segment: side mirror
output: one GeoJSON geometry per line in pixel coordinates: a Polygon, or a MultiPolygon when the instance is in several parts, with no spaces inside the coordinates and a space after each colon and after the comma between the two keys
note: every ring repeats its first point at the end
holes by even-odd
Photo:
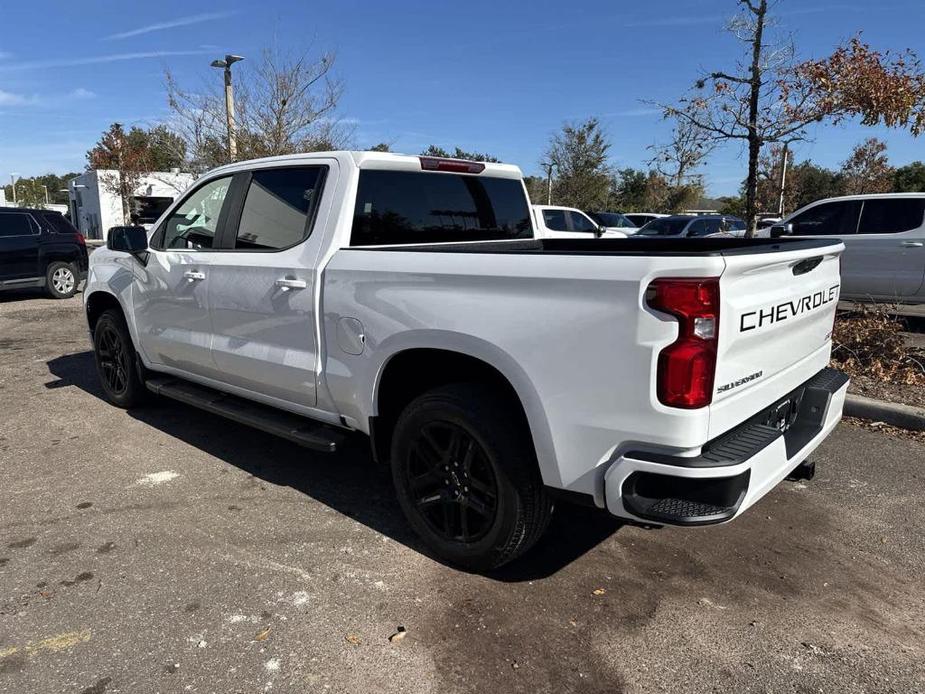
{"type": "Polygon", "coordinates": [[[771,238],[778,238],[782,236],[793,234],[793,223],[787,223],[785,224],[778,224],[771,226],[769,234],[771,238]]]}
{"type": "Polygon", "coordinates": [[[598,238],[602,238],[606,232],[606,228],[602,225],[598,225],[596,232],[597,239],[598,238]]]}
{"type": "Polygon", "coordinates": [[[148,248],[147,233],[143,227],[137,226],[116,226],[110,228],[107,235],[107,246],[110,250],[126,252],[135,255],[145,252],[148,248]]]}

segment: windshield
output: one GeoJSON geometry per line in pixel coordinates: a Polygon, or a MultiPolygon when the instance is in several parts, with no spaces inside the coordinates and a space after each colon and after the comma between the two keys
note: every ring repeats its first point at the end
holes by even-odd
{"type": "Polygon", "coordinates": [[[633,223],[623,215],[618,213],[598,212],[592,213],[588,215],[598,223],[606,227],[636,227],[633,223]]]}
{"type": "Polygon", "coordinates": [[[743,220],[736,218],[726,218],[727,230],[745,230],[746,228],[745,222],[743,220]]]}
{"type": "Polygon", "coordinates": [[[668,217],[655,219],[647,223],[637,232],[636,236],[668,236],[679,235],[690,221],[690,218],[672,218],[668,217]]]}

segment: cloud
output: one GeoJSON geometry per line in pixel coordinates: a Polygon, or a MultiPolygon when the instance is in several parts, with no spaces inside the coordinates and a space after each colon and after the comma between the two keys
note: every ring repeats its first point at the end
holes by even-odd
{"type": "Polygon", "coordinates": [[[25,106],[33,104],[37,102],[37,97],[14,93],[0,90],[0,106],[6,107],[15,106],[25,106]]]}
{"type": "Polygon", "coordinates": [[[80,58],[57,59],[8,64],[0,64],[0,72],[10,72],[49,68],[70,67],[97,64],[145,59],[182,56],[202,55],[211,52],[204,50],[180,50],[178,51],[155,51],[113,54],[80,58]]]}
{"type": "Polygon", "coordinates": [[[97,95],[93,92],[84,88],[77,88],[70,92],[68,95],[70,98],[83,100],[84,99],[88,99],[95,98],[97,95]]]}
{"type": "Polygon", "coordinates": [[[237,11],[222,11],[224,12],[203,13],[152,24],[107,36],[104,40],[119,40],[173,28],[188,26],[214,20],[226,18],[237,13],[237,11]]]}

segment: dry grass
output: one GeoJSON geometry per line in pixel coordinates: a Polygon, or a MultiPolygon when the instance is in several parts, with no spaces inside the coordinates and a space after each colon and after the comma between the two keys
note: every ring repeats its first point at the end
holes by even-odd
{"type": "Polygon", "coordinates": [[[925,385],[925,353],[906,344],[901,333],[903,326],[902,322],[890,315],[884,307],[878,305],[862,306],[858,311],[839,315],[835,322],[833,338],[832,365],[854,376],[864,376],[884,382],[905,385],[925,385]]]}

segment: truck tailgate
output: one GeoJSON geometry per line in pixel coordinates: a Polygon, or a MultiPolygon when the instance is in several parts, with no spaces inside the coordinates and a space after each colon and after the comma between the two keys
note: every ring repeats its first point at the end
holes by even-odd
{"type": "Polygon", "coordinates": [[[711,416],[711,435],[721,432],[726,426],[770,404],[823,368],[829,360],[831,335],[840,286],[839,257],[845,246],[836,240],[831,246],[790,251],[727,255],[725,269],[720,279],[720,297],[721,303],[717,360],[711,416]]]}

